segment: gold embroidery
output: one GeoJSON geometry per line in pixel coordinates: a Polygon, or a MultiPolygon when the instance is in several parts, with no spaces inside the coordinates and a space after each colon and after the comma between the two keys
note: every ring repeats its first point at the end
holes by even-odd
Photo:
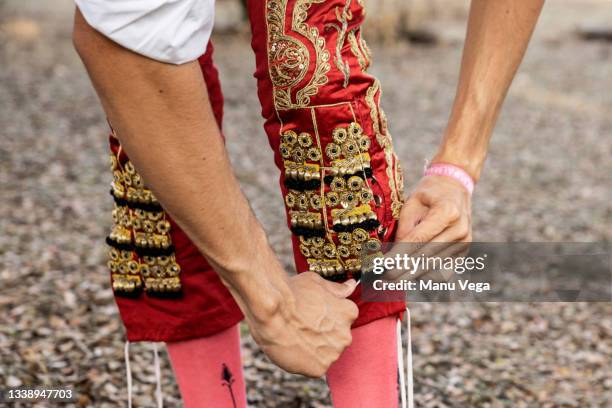
{"type": "Polygon", "coordinates": [[[351,253],[349,248],[343,245],[339,245],[337,248],[337,251],[341,258],[346,258],[350,257],[351,253]]]}
{"type": "Polygon", "coordinates": [[[330,56],[329,52],[325,47],[325,39],[319,35],[319,30],[315,27],[311,27],[305,22],[308,16],[308,10],[313,3],[321,3],[326,0],[297,0],[294,7],[292,21],[292,30],[304,36],[311,42],[314,47],[316,56],[315,63],[315,70],[309,83],[303,88],[298,91],[296,95],[296,107],[304,107],[310,105],[310,97],[316,95],[319,87],[328,82],[327,74],[331,68],[329,62],[330,56]]]}
{"type": "Polygon", "coordinates": [[[364,222],[368,220],[376,220],[376,214],[372,210],[369,204],[364,204],[355,208],[332,209],[332,220],[334,227],[341,225],[342,226],[348,226],[352,224],[359,224],[364,222]]]}
{"type": "Polygon", "coordinates": [[[131,210],[132,218],[135,222],[133,231],[135,238],[136,253],[140,254],[140,271],[144,280],[145,290],[149,295],[157,296],[180,291],[181,287],[179,276],[180,268],[175,259],[170,233],[171,227],[170,223],[166,218],[165,211],[149,211],[137,208],[131,210]]]}
{"type": "Polygon", "coordinates": [[[366,61],[366,69],[369,67],[372,60],[372,54],[371,49],[370,49],[362,35],[360,35],[359,38],[359,44],[362,51],[365,59],[366,61]]]}
{"type": "MultiPolygon", "coordinates": [[[[284,165],[284,182],[287,192],[285,199],[292,231],[300,237],[299,250],[308,263],[309,269],[331,279],[343,279],[347,271],[357,277],[361,267],[360,255],[363,248],[373,247],[369,240],[377,241],[374,230],[380,225],[372,206],[379,206],[380,199],[374,196],[368,181],[372,174],[369,151],[372,143],[357,122],[335,129],[331,136],[333,141],[322,146],[318,131],[315,110],[311,108],[314,134],[291,129],[282,133],[279,149],[284,165]]],[[[280,119],[279,111],[311,107],[311,100],[328,81],[327,75],[331,68],[330,53],[326,48],[325,38],[320,35],[318,28],[307,23],[311,6],[326,0],[296,0],[292,9],[290,30],[300,36],[290,37],[287,32],[288,0],[267,0],[266,5],[267,11],[269,72],[273,87],[274,106],[280,119]]],[[[369,53],[357,29],[347,29],[353,17],[351,10],[352,0],[345,0],[344,6],[335,9],[337,23],[328,24],[338,31],[334,62],[344,77],[344,88],[350,83],[350,61],[342,59],[342,48],[348,43],[362,70],[368,69],[369,53]]]]}
{"type": "Polygon", "coordinates": [[[379,81],[375,80],[373,84],[367,91],[365,100],[370,110],[370,114],[373,125],[373,129],[378,143],[384,149],[386,164],[386,173],[389,180],[389,185],[391,192],[391,206],[393,217],[397,219],[401,210],[403,203],[403,184],[398,183],[402,181],[401,170],[398,160],[394,153],[391,136],[387,129],[385,113],[379,107],[375,97],[379,93],[379,99],[382,94],[379,81]]]}
{"type": "Polygon", "coordinates": [[[179,276],[180,272],[180,267],[176,262],[174,254],[167,256],[152,257],[148,256],[143,257],[144,264],[141,265],[141,272],[145,281],[146,293],[158,295],[168,293],[174,293],[180,291],[181,285],[179,276]]]}
{"type": "Polygon", "coordinates": [[[270,65],[272,73],[271,77],[274,85],[281,87],[290,87],[296,84],[305,76],[309,62],[309,57],[307,49],[298,41],[287,36],[283,36],[275,41],[270,47],[270,65]]]}
{"type": "Polygon", "coordinates": [[[305,162],[308,161],[320,161],[321,157],[320,150],[316,147],[312,147],[313,142],[312,137],[309,133],[303,132],[298,135],[293,131],[289,130],[284,132],[281,138],[282,140],[279,150],[284,160],[284,166],[285,184],[288,188],[297,189],[305,189],[310,190],[320,186],[321,173],[319,164],[305,162]]]}
{"type": "Polygon", "coordinates": [[[356,34],[359,29],[360,28],[356,28],[349,31],[347,35],[347,39],[349,43],[352,54],[356,57],[362,72],[366,72],[369,66],[369,61],[367,55],[360,47],[359,41],[356,34]]]}
{"type": "Polygon", "coordinates": [[[371,175],[369,154],[361,148],[370,145],[361,141],[368,136],[363,134],[363,130],[357,122],[352,122],[346,127],[335,128],[332,133],[333,142],[328,143],[326,147],[326,155],[331,161],[331,166],[324,169],[327,175],[324,180],[330,187],[331,192],[326,194],[326,203],[331,208],[332,228],[335,232],[351,231],[357,228],[365,228],[371,230],[377,228],[379,224],[376,215],[372,210],[370,203],[373,197],[372,191],[366,181],[371,175]]]}
{"type": "Polygon", "coordinates": [[[284,34],[287,0],[268,0],[266,16],[268,34],[268,56],[269,74],[274,88],[273,95],[276,109],[288,109],[292,106],[291,99],[291,89],[304,78],[308,70],[310,57],[307,48],[299,41],[284,34]]]}
{"type": "Polygon", "coordinates": [[[317,213],[305,211],[290,211],[291,227],[301,227],[306,228],[312,230],[319,230],[323,228],[323,225],[320,213],[317,213]]]}
{"type": "Polygon", "coordinates": [[[334,276],[341,275],[345,272],[345,268],[342,266],[341,262],[337,259],[329,260],[331,259],[323,259],[321,260],[312,258],[307,260],[311,271],[318,273],[325,277],[329,278],[333,278],[334,276]]]}
{"type": "MultiPolygon", "coordinates": [[[[361,263],[362,249],[369,239],[378,240],[367,232],[375,230],[379,224],[377,217],[370,204],[374,196],[366,180],[371,174],[370,166],[369,145],[362,140],[367,137],[358,122],[353,122],[348,125],[335,128],[332,132],[332,141],[325,146],[325,154],[329,160],[329,165],[325,166],[320,162],[316,164],[303,161],[298,163],[291,160],[284,160],[285,172],[285,185],[292,185],[290,181],[306,173],[307,168],[312,173],[319,172],[320,190],[302,191],[290,188],[285,197],[285,201],[289,214],[292,231],[300,236],[300,252],[306,259],[310,270],[332,280],[343,280],[347,271],[357,278],[361,271],[361,263]],[[327,224],[327,214],[329,210],[331,225],[327,224]],[[324,186],[329,186],[329,192],[325,190],[324,186]]],[[[321,144],[316,125],[316,117],[312,117],[315,130],[316,146],[311,134],[305,132],[299,133],[289,130],[282,133],[280,150],[283,156],[293,158],[295,150],[307,146],[320,152],[321,144]]]]}
{"type": "Polygon", "coordinates": [[[110,233],[107,239],[107,243],[111,245],[108,252],[109,260],[107,264],[110,271],[113,290],[119,294],[134,296],[138,295],[142,289],[143,285],[134,253],[132,252],[133,240],[131,228],[132,224],[127,203],[125,200],[127,191],[126,184],[131,182],[130,177],[124,177],[124,173],[121,168],[117,157],[112,152],[110,156],[111,164],[111,170],[113,174],[113,180],[111,184],[111,192],[116,199],[112,213],[113,225],[110,233]]]}
{"type": "Polygon", "coordinates": [[[347,138],[348,134],[347,129],[345,128],[340,127],[335,129],[332,133],[332,137],[335,143],[341,144],[345,142],[347,138]]]}
{"type": "Polygon", "coordinates": [[[292,210],[308,211],[310,209],[317,211],[323,207],[323,201],[321,197],[318,192],[306,191],[308,192],[303,192],[292,190],[290,190],[285,197],[285,203],[287,207],[292,210]]]}
{"type": "Polygon", "coordinates": [[[340,201],[340,199],[338,193],[334,192],[330,192],[326,194],[326,203],[333,207],[339,205],[340,201]]]}
{"type": "Polygon", "coordinates": [[[373,199],[373,194],[366,180],[370,171],[370,155],[364,149],[362,139],[366,138],[360,125],[356,122],[334,129],[331,136],[334,141],[325,145],[325,155],[330,159],[328,167],[323,165],[321,154],[321,144],[316,124],[316,117],[313,117],[315,131],[313,135],[307,132],[299,132],[288,130],[282,132],[279,149],[284,159],[285,184],[288,188],[285,201],[289,216],[292,231],[300,237],[299,251],[306,259],[310,270],[332,280],[343,280],[347,271],[355,277],[359,276],[361,265],[360,258],[362,248],[371,237],[369,232],[375,229],[379,224],[377,218],[370,205],[373,199]],[[301,157],[299,161],[295,161],[295,151],[313,149],[318,153],[313,156],[318,160],[311,160],[307,157],[301,157]],[[327,216],[329,210],[332,225],[328,225],[327,216]],[[327,193],[325,186],[329,186],[327,193]]]}
{"type": "Polygon", "coordinates": [[[306,46],[297,39],[287,35],[284,31],[287,11],[287,0],[268,0],[266,18],[268,30],[268,58],[269,72],[273,85],[273,93],[274,103],[277,110],[283,110],[308,106],[310,102],[310,97],[316,95],[319,87],[327,83],[327,73],[330,69],[329,60],[329,52],[325,48],[325,40],[320,36],[317,28],[308,26],[305,22],[308,10],[312,3],[319,3],[325,0],[298,0],[294,8],[292,24],[292,30],[302,35],[311,42],[315,50],[315,68],[311,78],[307,85],[297,91],[295,104],[292,100],[292,89],[300,83],[305,77],[310,65],[310,55],[306,46]]]}
{"type": "Polygon", "coordinates": [[[170,233],[171,226],[163,210],[151,191],[146,188],[141,177],[136,171],[131,162],[127,161],[121,166],[118,155],[110,154],[113,174],[112,193],[115,200],[113,215],[114,225],[107,240],[110,246],[108,267],[111,271],[113,290],[119,295],[137,296],[143,288],[149,295],[158,296],[179,293],[181,288],[179,275],[180,268],[175,259],[170,233]]]}
{"type": "Polygon", "coordinates": [[[367,240],[369,236],[367,232],[363,229],[361,228],[357,228],[359,229],[354,230],[351,235],[352,239],[356,241],[357,242],[362,242],[367,240]]]}
{"type": "Polygon", "coordinates": [[[335,28],[338,33],[336,44],[336,55],[334,59],[334,62],[336,66],[342,73],[344,77],[343,87],[345,88],[348,86],[350,74],[350,66],[348,62],[343,60],[342,55],[342,48],[344,45],[347,35],[348,21],[352,19],[352,13],[350,9],[351,0],[347,0],[344,7],[341,12],[339,7],[336,8],[336,18],[340,24],[329,23],[328,26],[335,28]]]}
{"type": "MultiPolygon", "coordinates": [[[[332,160],[331,167],[327,169],[327,173],[332,176],[338,175],[342,176],[370,170],[370,157],[368,153],[363,153],[358,155],[351,157],[343,159],[332,160]]],[[[332,155],[327,156],[332,159],[332,155]]]]}

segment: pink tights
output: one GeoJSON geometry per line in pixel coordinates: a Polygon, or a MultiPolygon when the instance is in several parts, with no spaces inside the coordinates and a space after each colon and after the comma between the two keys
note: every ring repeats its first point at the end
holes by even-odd
{"type": "MultiPolygon", "coordinates": [[[[397,354],[396,317],[390,316],[352,330],[353,342],[330,368],[327,374],[327,379],[330,389],[334,408],[389,408],[396,407],[398,399],[397,376],[397,354]]],[[[185,408],[204,408],[208,407],[223,408],[246,408],[246,394],[241,362],[239,326],[235,326],[213,336],[185,341],[168,343],[167,347],[183,400],[185,408]]]]}
{"type": "Polygon", "coordinates": [[[167,343],[167,348],[183,401],[185,408],[206,408],[210,407],[219,408],[246,408],[246,400],[245,385],[242,371],[239,326],[237,325],[212,336],[184,341],[167,343]]]}

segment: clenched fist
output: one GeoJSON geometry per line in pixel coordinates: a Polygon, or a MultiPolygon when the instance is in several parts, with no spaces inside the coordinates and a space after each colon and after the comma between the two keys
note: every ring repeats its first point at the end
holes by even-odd
{"type": "Polygon", "coordinates": [[[275,364],[289,372],[314,377],[322,377],[329,367],[351,343],[351,325],[358,315],[358,309],[353,301],[346,299],[355,289],[356,282],[351,280],[341,284],[327,281],[312,272],[305,272],[288,279],[291,294],[280,305],[279,309],[269,314],[270,318],[264,321],[255,319],[247,314],[247,320],[253,336],[264,352],[275,364]]]}

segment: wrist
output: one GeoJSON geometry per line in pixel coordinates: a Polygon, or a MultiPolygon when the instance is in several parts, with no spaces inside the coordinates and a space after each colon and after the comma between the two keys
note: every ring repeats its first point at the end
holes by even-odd
{"type": "Polygon", "coordinates": [[[220,267],[220,273],[223,282],[230,292],[247,318],[262,323],[270,319],[280,311],[289,310],[294,302],[293,294],[289,286],[289,277],[270,246],[262,229],[260,236],[253,236],[249,246],[250,250],[245,252],[239,257],[234,257],[233,261],[220,267]]]}
{"type": "Polygon", "coordinates": [[[479,180],[486,153],[476,152],[477,151],[468,152],[444,146],[433,157],[429,164],[430,166],[436,164],[446,164],[454,166],[465,172],[472,180],[475,184],[479,180]]]}
{"type": "Polygon", "coordinates": [[[473,192],[475,184],[474,179],[463,169],[455,165],[448,163],[437,162],[429,165],[424,171],[424,176],[438,176],[450,178],[457,182],[471,195],[473,192]]]}
{"type": "Polygon", "coordinates": [[[260,324],[264,324],[272,319],[280,313],[293,310],[293,306],[295,302],[293,294],[289,286],[288,279],[283,269],[279,266],[278,267],[269,265],[255,266],[259,273],[251,275],[245,275],[238,279],[235,284],[227,286],[248,320],[254,321],[260,324]],[[277,271],[272,271],[272,269],[277,269],[277,271]]]}

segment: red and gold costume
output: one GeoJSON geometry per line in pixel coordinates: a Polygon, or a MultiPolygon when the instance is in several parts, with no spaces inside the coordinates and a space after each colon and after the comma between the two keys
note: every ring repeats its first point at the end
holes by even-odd
{"type": "MultiPolygon", "coordinates": [[[[379,251],[382,242],[393,240],[403,196],[401,168],[393,149],[384,113],[379,106],[381,91],[379,81],[367,72],[371,56],[360,32],[365,10],[359,0],[263,0],[249,2],[249,16],[253,33],[252,45],[256,58],[256,77],[266,132],[280,172],[280,183],[292,237],[297,272],[310,270],[336,282],[360,277],[362,250],[379,251]]],[[[242,319],[241,312],[217,275],[183,232],[165,212],[132,166],[115,137],[111,136],[113,180],[112,192],[115,202],[113,230],[107,241],[111,245],[109,262],[114,292],[130,340],[174,341],[210,335],[232,326],[242,319]]],[[[216,119],[221,127],[223,99],[217,73],[212,61],[213,46],[209,44],[206,54],[199,59],[216,119]]],[[[368,303],[361,301],[358,289],[352,296],[361,311],[354,327],[404,311],[404,302],[368,303]]]]}

